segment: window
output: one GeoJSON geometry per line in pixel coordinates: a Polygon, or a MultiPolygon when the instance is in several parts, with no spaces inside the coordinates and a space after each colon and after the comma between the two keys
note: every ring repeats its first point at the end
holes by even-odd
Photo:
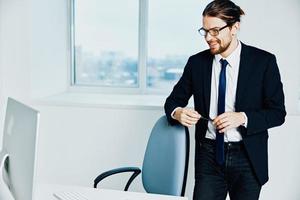
{"type": "Polygon", "coordinates": [[[75,86],[91,86],[115,88],[132,88],[144,93],[147,92],[168,92],[179,79],[189,56],[203,49],[205,45],[202,40],[197,31],[201,23],[201,6],[198,0],[191,0],[188,4],[184,1],[180,0],[169,0],[161,1],[157,0],[123,1],[111,0],[113,1],[95,0],[72,0],[72,25],[72,50],[73,48],[72,83],[75,86]]]}
{"type": "Polygon", "coordinates": [[[73,22],[74,26],[73,33],[73,45],[74,50],[73,75],[75,85],[98,86],[129,87],[136,87],[138,83],[138,65],[137,67],[138,59],[138,1],[125,1],[113,0],[109,1],[93,0],[74,0],[73,9],[73,22]]]}
{"type": "Polygon", "coordinates": [[[203,39],[197,34],[196,29],[201,25],[201,6],[198,1],[190,1],[188,2],[180,0],[175,1],[171,0],[160,1],[158,0],[151,0],[149,3],[149,14],[148,18],[149,23],[148,30],[149,34],[148,39],[148,49],[147,72],[147,87],[159,90],[170,90],[173,85],[178,81],[189,56],[199,51],[200,43],[196,43],[203,39]]]}

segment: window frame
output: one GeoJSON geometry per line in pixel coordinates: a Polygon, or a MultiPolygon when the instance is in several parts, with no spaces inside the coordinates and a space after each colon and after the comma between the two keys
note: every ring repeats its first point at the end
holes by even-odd
{"type": "Polygon", "coordinates": [[[76,74],[75,70],[76,66],[75,57],[75,6],[76,0],[70,0],[70,55],[71,53],[70,60],[71,65],[70,80],[70,85],[69,90],[82,92],[86,91],[93,92],[110,93],[125,94],[165,94],[169,92],[164,90],[147,87],[147,67],[148,33],[148,11],[149,9],[148,4],[148,0],[138,0],[138,6],[139,9],[138,14],[138,57],[137,55],[138,63],[138,68],[137,66],[138,74],[138,81],[136,87],[126,87],[128,86],[121,87],[117,86],[91,85],[84,85],[76,84],[76,74]]]}

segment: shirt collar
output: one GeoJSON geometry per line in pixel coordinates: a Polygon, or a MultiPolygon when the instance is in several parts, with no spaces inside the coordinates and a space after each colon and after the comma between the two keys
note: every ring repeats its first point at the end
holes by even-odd
{"type": "Polygon", "coordinates": [[[238,66],[239,64],[240,57],[241,51],[241,44],[239,40],[238,41],[238,45],[235,49],[227,58],[223,58],[220,54],[216,54],[215,57],[216,60],[219,64],[220,59],[226,59],[229,64],[230,67],[234,66],[238,66]]]}

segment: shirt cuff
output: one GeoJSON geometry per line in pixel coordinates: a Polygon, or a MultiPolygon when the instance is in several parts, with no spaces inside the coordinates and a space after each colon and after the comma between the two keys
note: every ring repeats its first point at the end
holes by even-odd
{"type": "Polygon", "coordinates": [[[242,111],[243,116],[244,114],[245,119],[246,119],[244,124],[241,125],[245,127],[246,128],[247,128],[248,120],[247,116],[244,111],[243,113],[242,111]]]}
{"type": "Polygon", "coordinates": [[[177,107],[172,111],[171,116],[172,118],[176,120],[176,117],[175,119],[174,115],[177,109],[178,111],[178,109],[182,107],[177,107]]]}

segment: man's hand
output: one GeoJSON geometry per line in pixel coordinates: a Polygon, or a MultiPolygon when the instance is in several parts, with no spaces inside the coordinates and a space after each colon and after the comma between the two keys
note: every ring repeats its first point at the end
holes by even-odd
{"type": "Polygon", "coordinates": [[[213,120],[213,124],[216,126],[217,130],[221,133],[223,133],[228,130],[234,128],[238,127],[246,122],[246,119],[242,112],[226,112],[218,116],[213,120]]]}
{"type": "Polygon", "coordinates": [[[174,118],[178,121],[183,125],[189,127],[190,127],[196,124],[201,117],[201,115],[196,111],[192,109],[183,108],[179,108],[175,111],[174,116],[174,118]]]}

